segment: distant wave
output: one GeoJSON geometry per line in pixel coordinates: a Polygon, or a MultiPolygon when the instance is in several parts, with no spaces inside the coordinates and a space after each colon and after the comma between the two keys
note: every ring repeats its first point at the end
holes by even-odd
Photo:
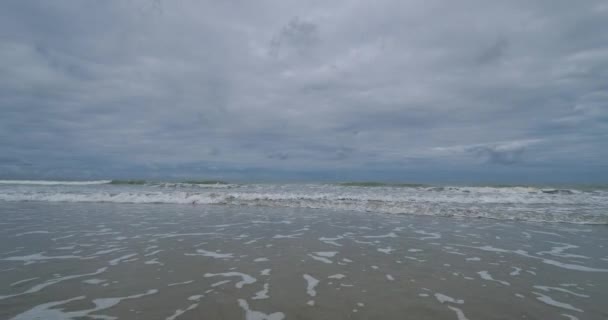
{"type": "Polygon", "coordinates": [[[147,183],[147,181],[145,180],[112,180],[111,179],[110,184],[119,185],[143,185],[147,183]]]}
{"type": "Polygon", "coordinates": [[[163,186],[171,186],[176,187],[191,186],[195,185],[200,186],[224,186],[229,184],[225,181],[217,180],[189,180],[178,182],[149,181],[143,180],[111,180],[110,184],[115,185],[140,185],[163,186]]]}
{"type": "Polygon", "coordinates": [[[230,185],[229,183],[219,180],[189,180],[181,182],[168,182],[158,181],[136,180],[102,180],[80,181],[42,180],[0,180],[0,185],[10,185],[55,186],[73,186],[96,185],[102,185],[106,184],[115,185],[144,185],[170,187],[189,187],[193,186],[212,187],[216,186],[219,187],[226,187],[230,185]]]}
{"type": "Polygon", "coordinates": [[[361,182],[346,182],[338,183],[336,184],[341,186],[356,187],[427,187],[430,186],[426,184],[412,183],[391,183],[383,182],[367,181],[363,181],[361,182]]]}
{"type": "Polygon", "coordinates": [[[111,180],[104,180],[82,181],[62,181],[40,180],[0,180],[0,184],[7,185],[95,185],[106,184],[111,183],[111,180]]]}
{"type": "Polygon", "coordinates": [[[187,184],[203,185],[222,184],[228,184],[227,182],[219,180],[189,180],[181,182],[187,184]]]}

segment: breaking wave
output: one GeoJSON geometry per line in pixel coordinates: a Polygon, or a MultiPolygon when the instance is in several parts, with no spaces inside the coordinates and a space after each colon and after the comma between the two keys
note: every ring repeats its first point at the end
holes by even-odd
{"type": "MultiPolygon", "coordinates": [[[[529,187],[421,187],[377,186],[370,188],[356,186],[308,184],[281,185],[273,184],[256,184],[250,185],[174,183],[140,184],[112,184],[106,182],[99,186],[81,187],[71,184],[54,187],[51,182],[44,185],[34,185],[16,188],[0,187],[0,201],[95,202],[149,204],[227,205],[344,210],[380,213],[479,218],[549,222],[562,222],[586,224],[608,224],[608,191],[602,190],[548,189],[529,187]]],[[[88,184],[102,184],[99,180],[88,184]]]]}

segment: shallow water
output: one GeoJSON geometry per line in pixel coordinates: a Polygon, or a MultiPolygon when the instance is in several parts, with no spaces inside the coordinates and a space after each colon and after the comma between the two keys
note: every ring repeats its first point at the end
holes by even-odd
{"type": "Polygon", "coordinates": [[[246,206],[124,204],[107,203],[0,202],[0,319],[76,319],[84,317],[103,319],[401,319],[607,319],[608,313],[605,298],[608,293],[608,228],[604,225],[584,225],[553,223],[540,223],[449,217],[374,214],[352,211],[246,206]]]}

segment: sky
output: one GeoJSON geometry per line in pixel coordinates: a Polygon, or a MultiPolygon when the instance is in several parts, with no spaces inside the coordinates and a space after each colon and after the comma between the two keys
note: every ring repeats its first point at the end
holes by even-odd
{"type": "Polygon", "coordinates": [[[607,1],[523,0],[501,1],[374,0],[298,1],[101,0],[65,1],[4,0],[0,2],[0,178],[79,179],[108,178],[218,178],[232,180],[374,180],[383,181],[529,183],[551,182],[608,183],[608,5],[607,1]]]}

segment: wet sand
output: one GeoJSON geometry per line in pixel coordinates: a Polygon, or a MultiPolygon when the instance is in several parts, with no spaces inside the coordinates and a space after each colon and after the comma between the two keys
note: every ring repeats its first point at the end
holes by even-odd
{"type": "Polygon", "coordinates": [[[557,223],[549,224],[492,220],[381,214],[338,211],[230,206],[145,205],[85,203],[4,202],[0,207],[0,319],[196,319],[596,319],[608,319],[608,227],[557,223]]]}

